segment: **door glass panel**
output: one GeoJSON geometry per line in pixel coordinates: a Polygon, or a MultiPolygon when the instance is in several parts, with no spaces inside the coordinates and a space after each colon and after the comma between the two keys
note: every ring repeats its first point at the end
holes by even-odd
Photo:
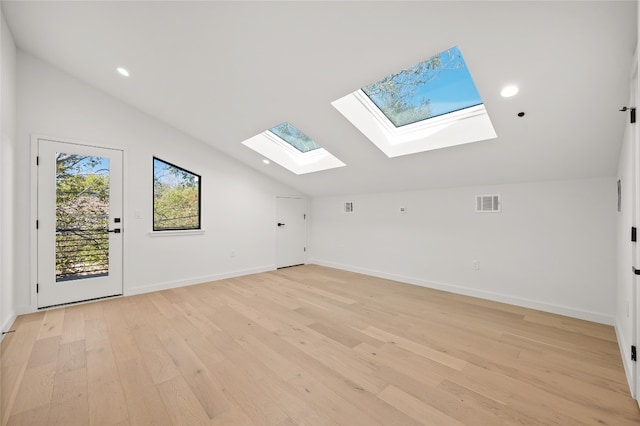
{"type": "Polygon", "coordinates": [[[109,158],[61,153],[56,153],[56,282],[104,276],[109,275],[109,158]]]}

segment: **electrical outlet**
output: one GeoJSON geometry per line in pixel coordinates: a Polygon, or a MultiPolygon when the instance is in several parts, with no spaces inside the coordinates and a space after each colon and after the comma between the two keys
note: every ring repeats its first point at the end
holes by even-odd
{"type": "Polygon", "coordinates": [[[472,269],[474,270],[478,270],[480,269],[480,265],[479,260],[473,260],[472,263],[472,269]]]}
{"type": "Polygon", "coordinates": [[[399,209],[401,214],[405,214],[406,212],[406,208],[404,207],[400,207],[400,209],[399,209]]]}

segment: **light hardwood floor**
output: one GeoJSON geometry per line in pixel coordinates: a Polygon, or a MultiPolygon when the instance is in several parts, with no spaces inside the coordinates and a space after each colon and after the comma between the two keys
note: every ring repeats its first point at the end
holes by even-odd
{"type": "Polygon", "coordinates": [[[18,317],[14,332],[2,341],[2,425],[168,425],[173,424],[196,425],[492,425],[515,424],[565,425],[640,425],[640,411],[630,396],[612,327],[326,268],[310,265],[177,289],[74,306],[18,317]]]}

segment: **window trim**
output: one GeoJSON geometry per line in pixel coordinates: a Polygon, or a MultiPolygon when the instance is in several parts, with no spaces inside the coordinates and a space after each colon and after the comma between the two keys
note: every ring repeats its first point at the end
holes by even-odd
{"type": "Polygon", "coordinates": [[[165,232],[170,232],[177,233],[182,231],[186,232],[191,231],[202,231],[202,192],[201,188],[202,184],[202,177],[198,174],[153,155],[152,160],[152,233],[165,232]],[[157,160],[167,165],[198,177],[198,220],[197,227],[190,228],[178,227],[157,229],[155,222],[155,162],[157,160]]]}
{"type": "Polygon", "coordinates": [[[388,118],[366,94],[362,89],[358,89],[353,94],[363,105],[366,109],[378,122],[387,134],[389,138],[396,139],[401,138],[406,135],[410,136],[410,140],[414,140],[421,137],[430,130],[443,125],[452,124],[458,121],[462,120],[486,113],[485,111],[484,104],[475,105],[462,109],[443,114],[423,120],[397,127],[391,122],[388,118]]]}
{"type": "Polygon", "coordinates": [[[386,155],[390,158],[491,139],[497,138],[496,134],[484,104],[478,105],[396,128],[384,114],[362,90],[360,89],[330,103],[335,108],[386,155]]]}
{"type": "Polygon", "coordinates": [[[322,147],[314,150],[308,151],[304,153],[300,151],[269,130],[265,130],[259,134],[242,142],[242,144],[295,174],[298,175],[316,172],[345,166],[345,164],[322,147]]]}
{"type": "Polygon", "coordinates": [[[203,229],[189,229],[187,230],[170,230],[152,231],[147,234],[151,237],[158,237],[179,236],[186,236],[203,235],[206,231],[203,229]]]}

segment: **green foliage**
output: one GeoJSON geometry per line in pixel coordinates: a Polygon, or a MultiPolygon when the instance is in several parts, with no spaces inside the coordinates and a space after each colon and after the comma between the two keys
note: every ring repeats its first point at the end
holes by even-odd
{"type": "Polygon", "coordinates": [[[154,230],[182,229],[199,229],[199,189],[197,184],[190,186],[181,186],[171,187],[164,185],[154,185],[154,230]]]}
{"type": "Polygon", "coordinates": [[[56,160],[56,275],[58,280],[90,275],[108,273],[108,225],[109,183],[108,170],[96,168],[101,164],[101,158],[66,154],[58,154],[56,160]]]}
{"type": "Polygon", "coordinates": [[[200,193],[199,176],[178,167],[173,166],[158,159],[154,159],[154,230],[195,229],[200,229],[199,199],[200,193]]]}
{"type": "Polygon", "coordinates": [[[303,133],[294,126],[287,122],[284,122],[270,129],[270,131],[303,153],[314,150],[321,148],[317,143],[303,133]]]}
{"type": "Polygon", "coordinates": [[[432,114],[429,99],[424,95],[418,95],[424,87],[437,78],[444,71],[464,67],[464,62],[457,49],[451,49],[404,69],[397,73],[390,75],[379,81],[362,88],[364,92],[392,122],[396,127],[430,118],[432,114]]]}

